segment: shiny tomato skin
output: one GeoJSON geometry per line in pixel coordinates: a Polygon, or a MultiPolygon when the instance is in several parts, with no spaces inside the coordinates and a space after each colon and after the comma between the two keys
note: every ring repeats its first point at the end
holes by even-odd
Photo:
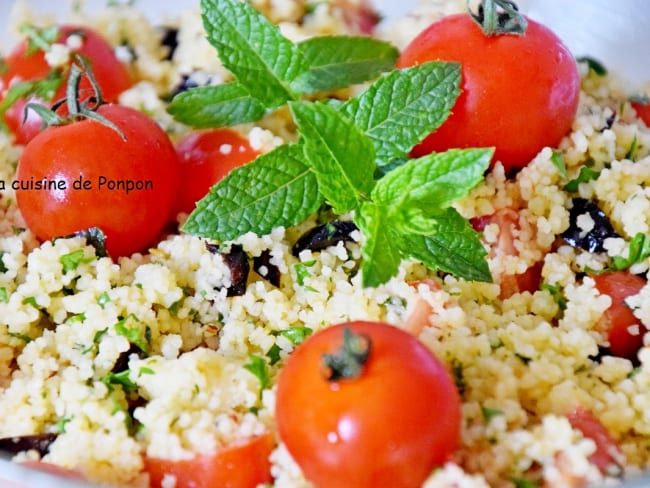
{"type": "Polygon", "coordinates": [[[192,132],[175,144],[181,165],[181,178],[176,211],[189,213],[195,208],[195,203],[206,195],[211,187],[223,178],[233,169],[254,160],[260,153],[253,149],[247,139],[232,129],[222,128],[192,132]]]}
{"type": "Polygon", "coordinates": [[[150,477],[150,487],[155,488],[160,488],[165,475],[173,475],[176,479],[175,488],[254,488],[272,482],[270,456],[274,446],[274,441],[271,434],[264,434],[259,436],[239,441],[232,445],[219,450],[215,454],[198,455],[193,459],[175,461],[145,457],[145,469],[150,477]]]}
{"type": "Polygon", "coordinates": [[[103,105],[97,112],[118,127],[126,137],[126,141],[114,130],[94,120],[84,120],[66,125],[50,127],[35,137],[25,148],[19,161],[15,183],[19,185],[44,179],[65,181],[65,189],[20,189],[16,191],[18,205],[27,225],[39,239],[46,240],[94,227],[100,227],[107,236],[107,251],[115,258],[146,250],[146,246],[153,244],[165,225],[175,200],[179,171],[177,155],[167,134],[151,119],[137,110],[117,105],[103,105]],[[141,182],[141,190],[125,191],[126,181],[141,182]],[[107,182],[124,181],[121,189],[107,182]]]}
{"type": "MultiPolygon", "coordinates": [[[[119,61],[109,43],[99,34],[90,28],[71,25],[63,25],[59,27],[60,34],[57,42],[62,43],[72,34],[80,34],[82,39],[81,47],[71,50],[85,57],[90,65],[94,76],[101,89],[104,100],[108,102],[116,102],[119,95],[133,84],[132,77],[124,64],[119,61]]],[[[27,41],[23,41],[14,48],[5,59],[6,68],[1,77],[3,87],[0,93],[1,99],[12,83],[45,79],[52,70],[45,59],[44,53],[40,50],[32,54],[27,55],[27,41]]],[[[42,119],[33,112],[28,112],[26,121],[23,123],[25,106],[28,101],[20,100],[4,114],[4,120],[14,134],[16,143],[24,145],[41,130],[42,119]]],[[[89,81],[85,76],[80,83],[81,100],[94,95],[89,81]]],[[[51,102],[55,102],[65,98],[65,80],[51,102]]],[[[32,99],[32,102],[40,100],[32,99]]]]}
{"type": "Polygon", "coordinates": [[[605,311],[598,324],[598,328],[608,335],[611,353],[616,356],[631,359],[635,358],[639,350],[643,345],[643,337],[647,329],[634,314],[625,301],[627,297],[638,294],[645,285],[647,281],[639,276],[623,271],[614,271],[593,276],[598,291],[611,297],[613,304],[605,311]],[[630,326],[637,326],[639,333],[635,334],[630,332],[630,326]]]}
{"type": "Polygon", "coordinates": [[[454,452],[459,442],[461,418],[459,394],[448,372],[426,347],[412,335],[391,325],[362,321],[356,321],[332,326],[315,333],[293,351],[279,375],[276,402],[276,418],[279,436],[307,478],[318,487],[359,488],[385,486],[395,488],[420,486],[435,467],[444,464],[454,452]],[[365,334],[371,342],[370,355],[359,378],[332,381],[326,380],[322,358],[324,353],[334,353],[340,348],[346,326],[358,334],[365,334]]]}
{"type": "Polygon", "coordinates": [[[451,148],[484,147],[495,147],[494,161],[500,160],[508,173],[524,166],[545,146],[555,147],[570,130],[577,110],[580,87],[580,79],[575,60],[569,50],[554,33],[544,26],[530,19],[526,33],[522,35],[504,35],[486,36],[478,25],[469,15],[459,14],[445,17],[433,23],[418,35],[403,51],[397,63],[398,67],[402,68],[430,61],[447,61],[460,62],[462,72],[461,93],[446,121],[413,150],[413,155],[418,156],[451,148]]]}

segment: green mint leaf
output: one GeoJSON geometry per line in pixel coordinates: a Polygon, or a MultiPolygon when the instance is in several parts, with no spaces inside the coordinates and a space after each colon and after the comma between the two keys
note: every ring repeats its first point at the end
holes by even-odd
{"type": "Polygon", "coordinates": [[[289,87],[289,83],[308,68],[299,48],[280,33],[279,28],[271,23],[259,12],[248,3],[237,0],[201,0],[203,22],[208,40],[217,50],[222,63],[249,92],[252,97],[258,99],[268,108],[278,107],[295,98],[289,87]]]}
{"type": "Polygon", "coordinates": [[[260,383],[260,392],[268,387],[270,380],[267,363],[263,358],[256,355],[250,355],[248,363],[243,367],[257,377],[260,383]]]}
{"type": "Polygon", "coordinates": [[[326,104],[307,102],[290,102],[290,107],[304,146],[305,155],[318,180],[320,192],[338,214],[344,214],[359,207],[362,197],[369,194],[374,184],[374,173],[376,166],[374,162],[374,150],[370,141],[355,124],[334,108],[326,104]]]}
{"type": "Polygon", "coordinates": [[[314,173],[302,160],[304,156],[302,147],[297,145],[283,145],[266,154],[259,156],[253,163],[242,166],[233,170],[211,190],[209,194],[197,203],[197,207],[190,215],[183,227],[184,232],[221,241],[233,240],[249,231],[262,235],[269,233],[274,227],[295,225],[302,222],[315,212],[323,202],[314,173]]]}
{"type": "Polygon", "coordinates": [[[364,235],[366,240],[362,247],[362,259],[361,263],[362,283],[363,287],[375,287],[390,280],[397,272],[402,256],[395,233],[391,227],[390,220],[387,216],[387,209],[370,202],[364,202],[355,218],[355,222],[364,235]]]}
{"type": "Polygon", "coordinates": [[[456,63],[429,62],[415,67],[394,71],[378,80],[359,96],[349,100],[343,105],[342,110],[371,138],[376,150],[377,162],[380,166],[407,155],[412,148],[443,123],[448,116],[460,92],[460,84],[461,74],[460,65],[456,63]]]}
{"type": "Polygon", "coordinates": [[[343,88],[370,80],[393,68],[399,53],[397,49],[389,43],[368,37],[338,36],[322,36],[309,39],[298,44],[298,45],[309,65],[309,69],[296,78],[291,85],[294,91],[301,93],[312,93],[343,88]]]}
{"type": "Polygon", "coordinates": [[[447,207],[457,200],[466,196],[472,188],[482,181],[484,173],[488,169],[493,153],[493,149],[454,149],[441,153],[435,153],[416,159],[410,160],[387,174],[377,181],[371,195],[372,199],[379,204],[401,208],[443,209],[447,207]]]}
{"type": "Polygon", "coordinates": [[[454,208],[449,207],[437,216],[438,229],[429,235],[410,234],[400,236],[400,247],[407,255],[420,261],[430,269],[436,269],[470,281],[492,282],[492,278],[485,258],[486,252],[481,242],[479,235],[463,217],[454,208]]]}
{"type": "Polygon", "coordinates": [[[116,373],[110,373],[100,379],[108,387],[109,391],[113,391],[112,385],[118,385],[122,386],[125,392],[129,392],[133,391],[137,389],[137,385],[130,379],[130,371],[129,369],[116,373]]]}
{"type": "Polygon", "coordinates": [[[267,112],[264,104],[257,99],[252,97],[246,88],[237,82],[192,88],[175,96],[166,110],[177,120],[190,126],[197,128],[226,127],[259,120],[267,112]]]}

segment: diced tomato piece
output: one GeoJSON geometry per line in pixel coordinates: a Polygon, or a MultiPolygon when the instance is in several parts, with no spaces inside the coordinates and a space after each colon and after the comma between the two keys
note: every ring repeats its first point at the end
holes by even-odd
{"type": "Polygon", "coordinates": [[[619,472],[625,463],[625,459],[619,445],[610,433],[595,415],[589,410],[583,407],[577,407],[571,411],[566,415],[573,428],[579,430],[584,436],[593,440],[596,445],[596,449],[589,459],[603,474],[611,474],[619,472]]]}
{"type": "Polygon", "coordinates": [[[166,475],[176,477],[176,488],[254,488],[261,484],[272,482],[270,456],[274,446],[274,440],[272,434],[269,433],[243,440],[208,455],[198,455],[193,459],[175,461],[149,457],[145,458],[145,470],[150,476],[150,487],[159,488],[166,475]]]}
{"type": "Polygon", "coordinates": [[[635,358],[639,349],[643,346],[643,338],[648,329],[643,325],[626,303],[625,299],[639,293],[646,283],[646,279],[625,271],[614,271],[593,276],[598,291],[611,297],[613,303],[604,313],[597,326],[599,330],[607,334],[611,353],[616,356],[631,359],[635,358]]]}

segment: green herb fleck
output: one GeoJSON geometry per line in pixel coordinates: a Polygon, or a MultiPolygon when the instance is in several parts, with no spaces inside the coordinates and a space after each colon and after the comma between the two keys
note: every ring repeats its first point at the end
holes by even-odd
{"type": "Polygon", "coordinates": [[[642,233],[637,233],[630,242],[628,255],[627,257],[621,256],[617,256],[613,257],[613,267],[617,270],[626,270],[635,264],[640,263],[650,256],[650,237],[642,233]]]}
{"type": "Polygon", "coordinates": [[[117,322],[114,327],[117,333],[127,338],[130,342],[138,347],[142,352],[147,353],[149,348],[146,330],[143,331],[139,324],[140,320],[132,313],[117,322]],[[135,327],[128,327],[126,323],[135,322],[135,327]]]}
{"type": "Polygon", "coordinates": [[[37,302],[36,297],[32,296],[30,296],[24,298],[21,303],[24,305],[31,305],[36,308],[39,306],[37,302]]]}
{"type": "Polygon", "coordinates": [[[564,180],[568,177],[566,165],[564,159],[564,155],[561,151],[557,150],[553,150],[551,158],[551,161],[558,171],[564,180]]]}
{"type": "Polygon", "coordinates": [[[600,172],[593,169],[588,166],[583,166],[580,170],[579,175],[574,179],[568,182],[564,189],[568,192],[574,193],[578,191],[580,183],[587,183],[590,181],[595,180],[600,176],[600,172]]]}
{"type": "Polygon", "coordinates": [[[244,365],[244,368],[250,372],[259,380],[260,384],[260,397],[263,390],[267,388],[270,382],[270,379],[267,362],[261,357],[256,355],[250,355],[248,363],[244,365]]]}
{"type": "Polygon", "coordinates": [[[32,342],[32,338],[28,335],[19,333],[9,332],[9,336],[23,341],[26,343],[32,342]]]}
{"type": "Polygon", "coordinates": [[[118,373],[110,373],[100,379],[108,387],[109,391],[113,391],[112,385],[119,385],[123,387],[124,391],[128,393],[137,389],[137,385],[129,378],[130,372],[128,369],[118,373]]]}
{"type": "Polygon", "coordinates": [[[83,249],[78,249],[60,257],[59,260],[62,265],[64,274],[70,271],[76,270],[80,264],[92,262],[96,258],[92,257],[86,257],[83,249]]]}
{"type": "Polygon", "coordinates": [[[109,303],[111,300],[109,295],[108,292],[104,291],[99,296],[97,300],[98,305],[103,309],[107,303],[109,303]]]}
{"type": "Polygon", "coordinates": [[[0,287],[0,302],[4,303],[8,303],[9,301],[9,293],[6,287],[0,287]]]}
{"type": "Polygon", "coordinates": [[[485,423],[489,423],[495,416],[503,415],[505,411],[498,409],[485,406],[481,407],[483,417],[485,422],[485,423]]]}
{"type": "Polygon", "coordinates": [[[594,58],[586,56],[576,57],[576,61],[579,63],[584,63],[588,66],[589,70],[599,76],[603,76],[607,75],[607,70],[605,66],[599,61],[594,58]]]}

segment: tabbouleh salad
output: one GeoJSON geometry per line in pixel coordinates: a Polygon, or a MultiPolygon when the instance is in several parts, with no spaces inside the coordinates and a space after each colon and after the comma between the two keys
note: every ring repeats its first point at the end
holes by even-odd
{"type": "MultiPolygon", "coordinates": [[[[570,130],[555,147],[542,147],[526,166],[509,172],[498,159],[451,206],[471,224],[481,244],[474,257],[484,264],[490,279],[475,279],[448,269],[434,269],[413,258],[401,259],[391,277],[364,282],[367,236],[350,211],[337,216],[327,205],[316,205],[304,220],[263,233],[246,232],[221,242],[187,232],[188,212],[181,212],[149,249],[119,258],[102,255],[101,248],[88,234],[42,240],[29,230],[18,207],[11,183],[24,148],[9,131],[0,132],[0,180],[8,183],[0,193],[0,445],[17,462],[41,462],[59,466],[94,483],[125,486],[188,486],[185,475],[157,468],[186,464],[186,470],[198,469],[191,461],[253,440],[264,440],[242,471],[263,470],[263,478],[237,486],[312,487],[278,433],[275,408],[278,378],[292,352],[311,336],[335,324],[358,320],[388,323],[417,337],[445,367],[461,399],[460,439],[448,461],[432,469],[422,487],[575,487],[621,482],[650,467],[650,333],[650,286],[645,285],[650,261],[650,129],[640,116],[644,108],[641,93],[629,93],[624,83],[593,60],[576,62],[580,78],[579,103],[570,130]],[[620,352],[608,331],[618,317],[606,313],[619,307],[631,312],[632,323],[624,324],[624,335],[637,341],[633,351],[620,352]],[[624,297],[603,276],[636,276],[642,283],[624,297]]],[[[170,100],[194,87],[220,86],[233,80],[207,39],[199,7],[154,26],[136,5],[111,3],[102,13],[89,15],[79,6],[70,10],[67,24],[89,26],[106,38],[134,81],[119,97],[119,103],[148,114],[175,143],[194,130],[169,112],[170,100]]],[[[402,49],[432,21],[466,11],[465,1],[422,1],[408,17],[384,25],[362,0],[250,0],[251,4],[294,43],[320,35],[372,35],[402,49]]],[[[292,111],[278,105],[259,119],[235,124],[233,128],[258,154],[267,155],[297,141],[295,114],[305,116],[313,104],[292,102],[292,111]]],[[[332,111],[350,97],[359,96],[372,80],[368,79],[304,98],[333,98],[332,111]]],[[[16,1],[10,24],[47,27],[48,19],[16,1]]],[[[68,60],[74,47],[55,40],[43,47],[52,66],[68,60]]]]}

